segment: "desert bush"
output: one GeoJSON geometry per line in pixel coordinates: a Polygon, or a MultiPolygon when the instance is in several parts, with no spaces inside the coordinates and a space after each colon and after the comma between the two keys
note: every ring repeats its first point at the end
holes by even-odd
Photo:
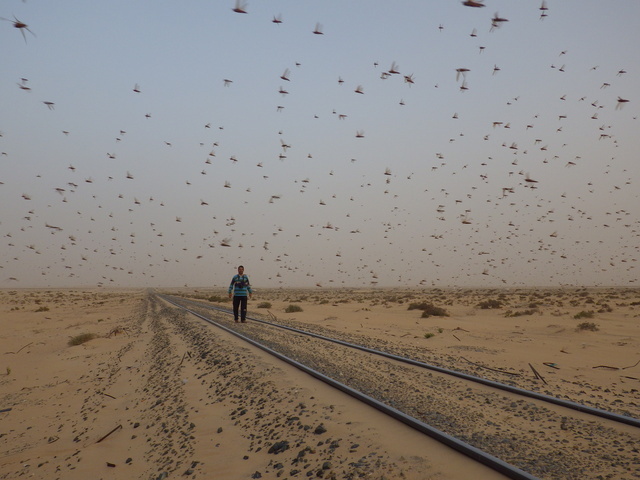
{"type": "Polygon", "coordinates": [[[526,309],[528,310],[520,311],[513,311],[509,310],[505,313],[505,317],[509,318],[512,317],[516,317],[534,315],[534,314],[540,312],[536,309],[526,309]]]}
{"type": "Polygon", "coordinates": [[[51,310],[46,306],[42,306],[40,307],[36,310],[34,311],[37,312],[45,312],[51,310]]]}
{"type": "Polygon", "coordinates": [[[71,338],[68,343],[69,346],[75,346],[80,345],[89,341],[93,339],[97,338],[97,335],[92,333],[85,333],[81,334],[71,338]]]}
{"type": "Polygon", "coordinates": [[[575,314],[573,318],[575,319],[588,318],[593,318],[595,314],[594,313],[593,311],[582,311],[576,314],[575,314]]]}
{"type": "Polygon", "coordinates": [[[576,331],[582,331],[586,330],[591,331],[598,331],[599,329],[597,325],[595,323],[591,322],[583,322],[579,324],[578,324],[576,328],[576,331]]]}
{"type": "Polygon", "coordinates": [[[427,304],[423,309],[422,308],[423,312],[420,318],[428,318],[432,316],[444,317],[448,317],[449,313],[444,309],[440,307],[437,307],[431,304],[427,304]]]}
{"type": "Polygon", "coordinates": [[[419,303],[410,303],[408,307],[408,310],[413,310],[417,309],[419,310],[423,310],[429,307],[432,304],[430,304],[426,302],[423,302],[419,303]]]}
{"type": "Polygon", "coordinates": [[[609,304],[605,303],[603,305],[602,303],[600,310],[599,308],[598,313],[605,313],[612,312],[613,310],[613,309],[609,304]]]}
{"type": "Polygon", "coordinates": [[[257,308],[264,308],[269,309],[267,308],[272,308],[272,304],[269,302],[265,302],[267,301],[263,302],[262,302],[257,305],[257,308]]]}
{"type": "Polygon", "coordinates": [[[494,299],[489,299],[491,300],[486,300],[479,303],[478,303],[477,307],[481,308],[482,309],[498,309],[502,307],[502,302],[498,300],[494,299]]]}
{"type": "Polygon", "coordinates": [[[424,336],[425,339],[428,339],[433,337],[436,335],[433,333],[425,333],[424,336]]]}
{"type": "Polygon", "coordinates": [[[295,305],[291,304],[290,305],[286,307],[285,312],[288,313],[302,312],[303,310],[299,305],[295,305]]]}
{"type": "Polygon", "coordinates": [[[227,302],[229,301],[228,297],[225,297],[217,295],[213,295],[206,299],[210,302],[215,303],[222,303],[227,302]]]}
{"type": "MultiPolygon", "coordinates": [[[[410,303],[408,310],[422,310],[422,318],[433,317],[448,317],[449,315],[445,309],[440,307],[437,307],[431,303],[427,302],[422,302],[418,303],[410,303]]],[[[446,304],[449,305],[449,303],[446,304]]]]}

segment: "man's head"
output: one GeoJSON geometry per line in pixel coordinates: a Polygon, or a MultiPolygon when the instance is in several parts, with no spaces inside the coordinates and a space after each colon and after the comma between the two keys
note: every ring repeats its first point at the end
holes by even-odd
{"type": "Polygon", "coordinates": [[[242,266],[238,266],[238,274],[242,275],[244,271],[244,267],[241,265],[242,266]]]}

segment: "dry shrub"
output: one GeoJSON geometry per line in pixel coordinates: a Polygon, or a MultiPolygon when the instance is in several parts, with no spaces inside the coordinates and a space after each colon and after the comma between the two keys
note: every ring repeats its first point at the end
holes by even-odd
{"type": "Polygon", "coordinates": [[[501,301],[494,299],[490,299],[481,302],[476,306],[482,309],[497,309],[502,308],[503,305],[501,301]]]}
{"type": "Polygon", "coordinates": [[[591,322],[583,322],[579,324],[578,324],[576,328],[576,331],[586,331],[584,330],[593,331],[598,331],[599,329],[597,325],[595,323],[591,322]]]}
{"type": "Polygon", "coordinates": [[[68,343],[69,346],[75,346],[83,344],[93,339],[97,338],[97,335],[93,333],[84,333],[82,334],[81,334],[71,338],[68,343]]]}
{"type": "Polygon", "coordinates": [[[440,307],[435,306],[431,304],[427,304],[422,308],[423,312],[420,318],[427,318],[433,316],[444,317],[448,317],[449,313],[444,309],[440,307]]]}
{"type": "Polygon", "coordinates": [[[536,309],[528,309],[523,311],[518,311],[512,312],[514,311],[509,310],[505,312],[505,317],[508,318],[513,317],[528,316],[533,315],[540,312],[536,309]]]}

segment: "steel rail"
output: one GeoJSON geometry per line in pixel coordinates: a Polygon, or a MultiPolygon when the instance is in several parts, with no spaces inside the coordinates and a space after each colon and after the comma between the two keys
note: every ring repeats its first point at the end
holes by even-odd
{"type": "Polygon", "coordinates": [[[279,359],[367,404],[387,415],[434,439],[443,444],[500,473],[513,480],[538,480],[540,479],[510,464],[471,445],[441,431],[425,423],[346,385],[274,350],[244,335],[188,308],[163,295],[159,295],[164,300],[203,320],[208,323],[221,329],[274,356],[279,359]]]}
{"type": "MultiPolygon", "coordinates": [[[[564,407],[617,422],[640,428],[640,419],[589,406],[575,402],[528,390],[453,370],[429,364],[360,345],[286,326],[251,317],[246,318],[257,322],[309,336],[381,356],[401,362],[481,384],[519,395],[564,407]]],[[[206,308],[226,313],[231,313],[227,310],[184,299],[188,302],[206,308]]]]}

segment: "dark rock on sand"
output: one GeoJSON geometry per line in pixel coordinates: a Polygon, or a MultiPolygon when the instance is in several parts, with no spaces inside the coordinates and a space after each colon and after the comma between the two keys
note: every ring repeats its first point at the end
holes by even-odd
{"type": "Polygon", "coordinates": [[[327,432],[327,430],[324,426],[323,424],[319,424],[314,431],[315,434],[322,434],[327,432]]]}
{"type": "Polygon", "coordinates": [[[284,441],[280,441],[273,444],[268,451],[269,454],[276,454],[281,453],[289,449],[289,442],[285,440],[284,441]]]}

